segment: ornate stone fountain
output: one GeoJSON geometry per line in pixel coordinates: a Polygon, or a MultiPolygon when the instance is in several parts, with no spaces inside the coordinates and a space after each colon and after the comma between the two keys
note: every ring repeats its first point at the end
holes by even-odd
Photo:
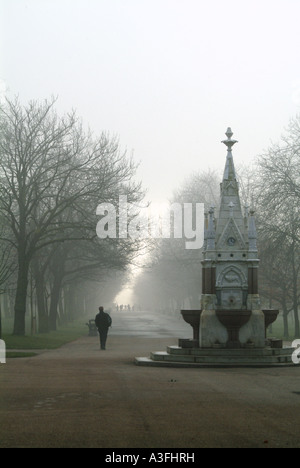
{"type": "Polygon", "coordinates": [[[215,216],[215,208],[211,207],[205,217],[202,269],[202,286],[201,305],[199,310],[181,310],[183,318],[193,328],[193,339],[179,339],[179,346],[169,346],[167,352],[152,353],[150,358],[137,358],[136,363],[140,365],[213,366],[245,365],[258,366],[291,364],[293,348],[282,348],[281,340],[276,340],[276,345],[266,346],[266,328],[277,319],[278,310],[262,310],[258,289],[258,268],[259,262],[257,246],[257,236],[253,209],[246,206],[242,209],[239,196],[239,188],[232,155],[232,147],[237,143],[229,127],[226,133],[227,139],[221,142],[227,146],[227,156],[220,193],[220,203],[219,212],[215,216]]]}
{"type": "Polygon", "coordinates": [[[201,315],[199,319],[199,348],[210,348],[217,342],[228,348],[240,348],[247,343],[251,342],[256,347],[265,347],[265,319],[264,314],[260,307],[257,279],[258,265],[259,261],[256,243],[257,238],[253,210],[249,211],[247,206],[243,212],[241,206],[237,181],[232,154],[232,147],[238,142],[232,138],[233,134],[229,127],[226,133],[227,139],[223,141],[227,148],[227,157],[221,187],[219,217],[215,217],[215,210],[212,206],[206,216],[204,238],[202,269],[202,282],[201,315]]]}

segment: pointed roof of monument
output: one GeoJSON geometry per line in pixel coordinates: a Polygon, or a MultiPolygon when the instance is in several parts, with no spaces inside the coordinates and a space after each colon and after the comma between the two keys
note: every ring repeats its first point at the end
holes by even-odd
{"type": "Polygon", "coordinates": [[[221,194],[220,207],[216,232],[216,244],[219,248],[225,244],[230,234],[234,235],[235,239],[240,239],[240,247],[244,246],[243,238],[245,242],[246,236],[244,218],[242,213],[239,195],[239,190],[232,153],[232,148],[235,143],[237,143],[237,140],[232,139],[233,133],[229,126],[226,132],[227,139],[222,141],[227,147],[227,154],[222,183],[221,184],[221,194]]]}
{"type": "Polygon", "coordinates": [[[223,140],[222,143],[224,143],[227,147],[227,156],[226,163],[224,171],[223,180],[236,180],[236,176],[233,159],[231,150],[233,145],[238,142],[236,141],[238,140],[232,140],[233,132],[232,132],[230,127],[229,126],[225,134],[227,136],[227,140],[223,140]]]}

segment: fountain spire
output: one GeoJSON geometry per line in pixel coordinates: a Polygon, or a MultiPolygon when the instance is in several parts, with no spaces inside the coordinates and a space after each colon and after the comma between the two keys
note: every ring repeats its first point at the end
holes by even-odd
{"type": "Polygon", "coordinates": [[[227,137],[227,139],[221,142],[227,146],[227,156],[226,163],[224,171],[223,180],[236,180],[236,175],[233,161],[232,152],[232,146],[239,141],[232,139],[233,133],[230,127],[229,126],[225,134],[227,137]]]}

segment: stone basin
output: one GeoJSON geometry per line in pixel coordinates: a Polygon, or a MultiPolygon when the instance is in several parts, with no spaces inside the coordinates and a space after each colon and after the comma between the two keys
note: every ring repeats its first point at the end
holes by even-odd
{"type": "Polygon", "coordinates": [[[181,310],[181,313],[185,322],[191,325],[193,329],[193,340],[197,341],[197,342],[199,346],[199,335],[200,319],[202,311],[203,310],[181,310]]]}
{"type": "Polygon", "coordinates": [[[239,340],[239,332],[240,328],[248,322],[250,318],[251,314],[251,310],[227,310],[223,309],[221,310],[217,310],[216,314],[220,322],[226,327],[228,334],[228,340],[226,344],[226,348],[241,348],[241,344],[239,340]]]}
{"type": "Polygon", "coordinates": [[[263,309],[264,316],[265,322],[265,337],[266,335],[268,326],[272,324],[277,319],[279,312],[279,310],[273,309],[263,309]]]}

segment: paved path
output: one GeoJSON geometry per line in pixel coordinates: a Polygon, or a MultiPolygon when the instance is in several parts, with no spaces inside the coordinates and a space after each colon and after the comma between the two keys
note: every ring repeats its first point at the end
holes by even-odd
{"type": "Polygon", "coordinates": [[[113,327],[109,336],[106,352],[99,350],[98,338],[84,337],[59,349],[45,352],[33,358],[11,359],[4,365],[0,365],[0,447],[88,447],[111,448],[181,448],[220,447],[300,447],[300,367],[268,369],[175,369],[143,368],[135,366],[133,362],[135,356],[145,356],[154,350],[164,350],[168,344],[177,344],[177,337],[190,337],[191,327],[178,320],[163,316],[152,319],[146,314],[139,314],[140,318],[125,313],[113,316],[113,327]]]}

